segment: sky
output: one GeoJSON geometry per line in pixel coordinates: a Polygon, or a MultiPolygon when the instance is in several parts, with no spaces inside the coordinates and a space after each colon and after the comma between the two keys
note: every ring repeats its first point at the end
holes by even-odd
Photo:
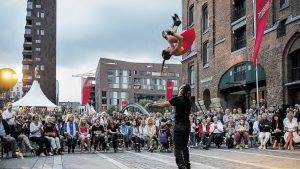
{"type": "MultiPolygon", "coordinates": [[[[161,63],[161,50],[167,47],[167,42],[161,38],[161,31],[172,26],[172,21],[171,16],[175,13],[181,14],[181,0],[57,0],[57,79],[59,82],[59,101],[75,101],[80,102],[81,98],[81,79],[71,75],[84,73],[96,69],[100,57],[136,62],[146,62],[161,63]]],[[[7,67],[13,68],[17,73],[21,82],[22,77],[22,54],[26,19],[26,6],[27,0],[0,0],[0,21],[1,25],[0,32],[0,68],[7,67]]],[[[174,58],[169,61],[169,63],[180,63],[180,59],[174,58]]]]}

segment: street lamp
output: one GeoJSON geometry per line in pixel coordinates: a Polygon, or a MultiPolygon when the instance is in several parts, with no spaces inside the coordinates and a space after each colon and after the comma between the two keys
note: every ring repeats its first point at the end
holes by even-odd
{"type": "Polygon", "coordinates": [[[2,68],[4,69],[0,69],[0,93],[10,90],[13,86],[17,83],[18,77],[16,74],[16,73],[13,69],[9,68],[2,68]]]}

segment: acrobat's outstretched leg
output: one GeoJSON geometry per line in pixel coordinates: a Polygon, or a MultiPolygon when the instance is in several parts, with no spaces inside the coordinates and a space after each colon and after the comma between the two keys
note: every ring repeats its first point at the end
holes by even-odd
{"type": "MultiPolygon", "coordinates": [[[[174,16],[172,16],[173,20],[172,32],[177,33],[177,30],[180,25],[181,25],[181,21],[177,14],[174,14],[174,16]]],[[[162,37],[166,39],[169,43],[177,43],[178,40],[173,36],[167,34],[166,31],[163,31],[162,33],[162,37]]]]}

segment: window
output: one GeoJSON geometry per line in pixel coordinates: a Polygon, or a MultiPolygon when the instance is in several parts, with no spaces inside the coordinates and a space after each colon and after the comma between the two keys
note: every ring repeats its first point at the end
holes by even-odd
{"type": "Polygon", "coordinates": [[[280,8],[284,8],[288,7],[289,3],[289,0],[280,0],[280,8]]]}
{"type": "Polygon", "coordinates": [[[25,76],[24,79],[26,79],[31,80],[32,78],[32,76],[25,76]]]}
{"type": "Polygon", "coordinates": [[[45,15],[44,12],[41,12],[41,18],[44,18],[45,15]]]}
{"type": "Polygon", "coordinates": [[[30,66],[28,65],[23,65],[23,70],[29,70],[30,66]]]}
{"type": "Polygon", "coordinates": [[[37,57],[34,59],[37,61],[41,61],[41,58],[37,57]]]}
{"type": "Polygon", "coordinates": [[[27,11],[27,15],[25,16],[31,17],[32,14],[31,11],[27,11]]]}
{"type": "Polygon", "coordinates": [[[241,28],[236,30],[235,32],[234,30],[232,51],[235,51],[240,49],[246,47],[246,26],[245,26],[241,28]]]}
{"type": "Polygon", "coordinates": [[[36,75],[35,78],[40,79],[40,75],[36,75]]]}
{"type": "MultiPolygon", "coordinates": [[[[188,78],[189,84],[193,85],[191,84],[195,84],[195,68],[193,64],[193,63],[189,65],[188,74],[189,72],[188,77],[188,78]]],[[[174,85],[175,87],[175,82],[174,85]]]]}
{"type": "Polygon", "coordinates": [[[194,5],[191,5],[189,9],[189,23],[188,21],[189,25],[188,23],[189,27],[190,27],[194,25],[194,5]]]}
{"type": "Polygon", "coordinates": [[[207,42],[206,41],[203,45],[203,66],[204,68],[209,66],[209,43],[207,42]]]}
{"type": "Polygon", "coordinates": [[[40,42],[41,44],[41,40],[35,40],[35,43],[39,44],[40,42]]]}
{"type": "Polygon", "coordinates": [[[205,5],[204,5],[202,14],[203,16],[203,31],[206,31],[208,29],[209,25],[209,19],[208,8],[207,4],[205,5]]]}
{"type": "Polygon", "coordinates": [[[35,48],[35,51],[41,51],[41,48],[35,48]]]}
{"type": "Polygon", "coordinates": [[[280,22],[277,28],[277,38],[279,38],[286,35],[286,24],[285,24],[287,20],[288,19],[285,19],[281,21],[280,22]]]}
{"type": "Polygon", "coordinates": [[[37,15],[38,19],[40,16],[40,12],[38,10],[37,15]]]}
{"type": "Polygon", "coordinates": [[[292,81],[299,81],[300,79],[300,53],[297,55],[291,56],[292,70],[292,81]]]}
{"type": "Polygon", "coordinates": [[[238,65],[234,67],[234,80],[235,82],[244,80],[246,79],[246,75],[247,65],[245,64],[240,64],[242,65],[238,65]]]}
{"type": "Polygon", "coordinates": [[[31,29],[25,29],[25,34],[31,34],[31,29]]]}
{"type": "Polygon", "coordinates": [[[235,0],[234,3],[234,17],[233,15],[234,21],[235,21],[245,16],[246,14],[246,0],[235,0]]]}
{"type": "Polygon", "coordinates": [[[27,2],[27,9],[32,9],[33,7],[33,2],[27,2]]]}
{"type": "Polygon", "coordinates": [[[44,71],[45,70],[44,65],[41,65],[40,68],[41,71],[44,71]]]}
{"type": "Polygon", "coordinates": [[[107,92],[106,91],[102,91],[102,97],[107,97],[107,92]]]}
{"type": "Polygon", "coordinates": [[[40,30],[41,35],[45,35],[45,31],[44,30],[40,30]]]}
{"type": "Polygon", "coordinates": [[[40,9],[42,7],[40,6],[42,5],[38,4],[37,3],[36,8],[40,9]]]}
{"type": "Polygon", "coordinates": [[[36,26],[41,26],[41,22],[36,22],[36,26]]]}
{"type": "Polygon", "coordinates": [[[37,33],[37,35],[40,35],[40,30],[38,28],[37,33]]]}

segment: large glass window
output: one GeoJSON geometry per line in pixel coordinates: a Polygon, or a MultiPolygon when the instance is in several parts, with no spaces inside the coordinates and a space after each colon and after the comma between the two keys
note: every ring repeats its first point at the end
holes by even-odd
{"type": "Polygon", "coordinates": [[[33,7],[33,2],[27,2],[27,9],[32,9],[33,7]]]}
{"type": "Polygon", "coordinates": [[[31,17],[32,13],[31,11],[27,11],[27,15],[25,16],[31,17]]]}
{"type": "Polygon", "coordinates": [[[289,0],[280,0],[280,8],[284,8],[288,6],[289,2],[289,0]]]}
{"type": "Polygon", "coordinates": [[[31,29],[25,29],[25,34],[26,34],[30,35],[31,33],[31,29]]]}

